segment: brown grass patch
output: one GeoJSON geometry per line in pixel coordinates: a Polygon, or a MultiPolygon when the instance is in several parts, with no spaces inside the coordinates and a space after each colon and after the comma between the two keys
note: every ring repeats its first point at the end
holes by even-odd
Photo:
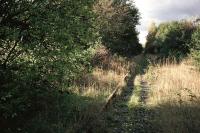
{"type": "Polygon", "coordinates": [[[151,92],[147,101],[148,106],[155,109],[157,113],[156,120],[156,124],[157,122],[164,133],[183,133],[196,132],[200,131],[200,77],[200,73],[194,66],[190,65],[190,61],[184,61],[179,64],[166,62],[165,64],[153,66],[150,67],[146,76],[151,84],[151,92]]]}

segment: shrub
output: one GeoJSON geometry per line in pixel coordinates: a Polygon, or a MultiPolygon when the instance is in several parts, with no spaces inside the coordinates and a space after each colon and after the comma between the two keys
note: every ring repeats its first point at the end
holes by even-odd
{"type": "Polygon", "coordinates": [[[199,66],[200,66],[200,26],[198,26],[198,27],[194,33],[192,35],[191,46],[192,46],[191,50],[191,54],[196,61],[199,66]]]}
{"type": "Polygon", "coordinates": [[[99,0],[95,8],[96,13],[97,12],[98,16],[98,20],[100,27],[100,34],[102,38],[102,42],[111,52],[120,54],[121,55],[133,55],[141,53],[142,49],[142,47],[139,43],[138,36],[137,38],[138,33],[136,30],[136,26],[139,22],[139,15],[138,10],[133,4],[129,4],[128,5],[127,0],[115,0],[111,1],[107,0],[99,0]]]}
{"type": "Polygon", "coordinates": [[[146,51],[152,51],[152,49],[158,53],[159,53],[164,56],[171,56],[173,55],[179,57],[183,55],[187,55],[190,51],[191,46],[187,45],[190,44],[191,36],[195,28],[195,27],[192,22],[186,21],[172,21],[174,22],[162,23],[154,30],[153,34],[150,32],[148,36],[152,36],[151,38],[147,38],[147,47],[146,51]]]}

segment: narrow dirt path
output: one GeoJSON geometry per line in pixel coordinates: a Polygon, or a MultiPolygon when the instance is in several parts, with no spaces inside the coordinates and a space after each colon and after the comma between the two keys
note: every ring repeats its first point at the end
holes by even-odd
{"type": "Polygon", "coordinates": [[[146,101],[148,97],[149,90],[149,86],[147,81],[145,80],[144,75],[141,75],[140,85],[141,91],[140,101],[139,102],[145,105],[146,105],[146,101]]]}
{"type": "Polygon", "coordinates": [[[145,62],[146,60],[144,55],[138,55],[140,56],[136,57],[137,68],[135,68],[134,67],[135,71],[130,70],[130,72],[127,80],[126,85],[122,90],[121,94],[117,97],[114,100],[105,113],[105,123],[107,130],[108,133],[148,133],[152,131],[152,127],[150,121],[152,115],[151,110],[150,110],[145,106],[146,102],[146,99],[148,95],[149,89],[148,84],[145,80],[143,75],[145,71],[146,66],[145,62]],[[136,97],[136,92],[139,98],[138,103],[138,105],[134,107],[130,107],[128,103],[130,102],[131,97],[136,97]],[[137,75],[141,75],[139,85],[134,85],[134,81],[137,75]],[[139,88],[139,90],[137,89],[135,88],[139,88]]]}
{"type": "Polygon", "coordinates": [[[130,115],[130,111],[128,105],[126,104],[133,91],[133,88],[131,87],[127,88],[126,89],[120,97],[116,99],[116,100],[113,104],[110,109],[107,113],[107,120],[108,132],[111,133],[124,133],[128,131],[132,125],[131,122],[130,115]]]}

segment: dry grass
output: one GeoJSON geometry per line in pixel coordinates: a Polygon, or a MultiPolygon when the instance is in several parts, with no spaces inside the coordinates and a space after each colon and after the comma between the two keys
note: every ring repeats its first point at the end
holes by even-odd
{"type": "Polygon", "coordinates": [[[79,95],[91,97],[96,99],[100,98],[104,103],[108,97],[117,87],[121,88],[126,84],[124,80],[127,75],[129,74],[129,70],[132,65],[135,61],[114,55],[110,54],[105,48],[100,48],[96,54],[93,60],[94,69],[93,69],[92,73],[87,74],[82,76],[79,80],[75,81],[75,86],[71,89],[79,95]]]}
{"type": "Polygon", "coordinates": [[[105,48],[100,48],[96,53],[95,57],[93,59],[92,63],[94,67],[94,68],[91,73],[87,73],[82,75],[80,78],[75,81],[74,80],[74,85],[75,86],[71,87],[71,91],[79,96],[84,97],[86,97],[90,99],[90,103],[89,107],[86,107],[86,110],[80,112],[80,121],[79,119],[75,122],[73,127],[72,130],[76,129],[80,129],[84,131],[85,131],[89,130],[85,128],[96,128],[94,129],[90,129],[90,130],[94,130],[94,132],[104,132],[105,128],[104,129],[105,124],[98,120],[101,120],[101,113],[100,111],[105,104],[109,97],[113,92],[116,88],[122,88],[127,84],[124,80],[130,72],[129,73],[130,66],[131,68],[133,63],[134,65],[134,61],[126,58],[110,54],[105,48]]]}
{"type": "Polygon", "coordinates": [[[180,64],[169,64],[159,65],[153,68],[153,70],[149,70],[149,72],[152,76],[151,75],[152,80],[150,81],[154,84],[152,84],[152,92],[149,98],[149,104],[153,105],[157,105],[161,103],[170,102],[171,102],[176,105],[176,104],[180,104],[180,102],[190,104],[190,103],[194,103],[198,100],[200,100],[200,72],[195,69],[194,67],[190,66],[184,62],[180,64]]]}
{"type": "Polygon", "coordinates": [[[103,96],[105,98],[113,92],[116,87],[121,87],[125,85],[124,80],[123,80],[126,75],[126,73],[116,73],[115,71],[111,70],[104,70],[101,68],[96,67],[91,74],[88,74],[81,78],[81,83],[79,82],[80,83],[75,85],[77,86],[74,86],[73,90],[80,95],[95,98],[103,96]]]}
{"type": "Polygon", "coordinates": [[[161,65],[151,66],[148,71],[146,75],[147,78],[151,84],[151,92],[147,101],[148,106],[155,109],[157,112],[156,121],[164,133],[183,133],[196,132],[200,131],[200,76],[200,72],[191,65],[189,61],[184,61],[179,64],[167,62],[161,65]]]}

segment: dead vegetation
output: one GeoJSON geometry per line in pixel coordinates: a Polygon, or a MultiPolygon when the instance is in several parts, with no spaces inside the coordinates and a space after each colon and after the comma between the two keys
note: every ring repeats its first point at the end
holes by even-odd
{"type": "Polygon", "coordinates": [[[161,132],[168,133],[178,132],[185,133],[195,132],[199,132],[200,128],[200,113],[199,115],[200,109],[200,72],[193,66],[189,60],[185,60],[178,64],[175,62],[170,62],[166,61],[165,63],[159,64],[152,66],[150,66],[148,71],[146,75],[145,75],[151,86],[147,101],[147,106],[150,108],[155,110],[157,115],[155,115],[155,122],[161,130],[161,132]]]}

